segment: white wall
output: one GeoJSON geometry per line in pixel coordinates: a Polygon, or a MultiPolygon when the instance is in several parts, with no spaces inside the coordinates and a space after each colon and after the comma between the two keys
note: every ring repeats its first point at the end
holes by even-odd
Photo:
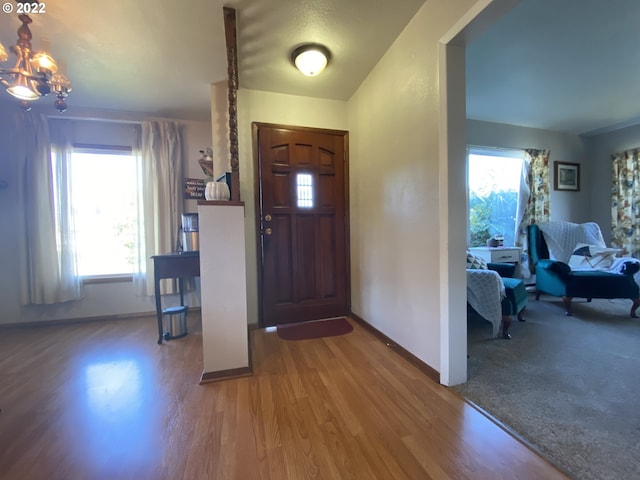
{"type": "Polygon", "coordinates": [[[246,292],[244,236],[245,232],[244,207],[236,205],[198,205],[200,236],[203,242],[200,257],[202,288],[202,324],[204,375],[250,367],[249,363],[247,328],[247,299],[246,292]]]}
{"type": "Polygon", "coordinates": [[[11,148],[6,148],[11,146],[12,112],[8,110],[7,104],[0,103],[0,145],[5,146],[0,151],[0,179],[9,183],[8,187],[0,190],[0,319],[0,323],[8,323],[13,316],[15,321],[19,320],[16,303],[19,298],[18,292],[19,280],[17,276],[19,262],[16,253],[18,249],[18,236],[11,230],[18,224],[17,219],[16,203],[17,187],[15,183],[17,176],[17,163],[11,152],[11,148]]]}
{"type": "MultiPolygon", "coordinates": [[[[155,312],[153,297],[138,297],[134,294],[131,283],[85,284],[83,300],[51,306],[34,306],[22,307],[19,302],[19,293],[17,247],[17,235],[12,228],[17,222],[17,163],[11,155],[12,140],[10,136],[14,104],[0,104],[0,144],[7,146],[0,155],[0,178],[9,181],[9,188],[0,190],[0,265],[4,266],[0,270],[0,324],[8,324],[41,321],[60,320],[151,312],[155,312]]],[[[139,122],[145,119],[145,115],[95,111],[85,112],[74,110],[72,118],[77,119],[76,141],[80,143],[131,145],[134,124],[129,122],[139,122]],[[87,120],[102,118],[110,121],[87,120]]],[[[177,121],[184,126],[184,151],[186,162],[185,170],[188,177],[205,178],[197,162],[199,156],[198,151],[211,145],[211,126],[209,122],[177,121]]],[[[199,305],[199,295],[195,293],[187,296],[188,305],[199,305]]],[[[184,207],[189,211],[196,212],[195,201],[189,199],[184,207]]],[[[167,298],[168,302],[177,303],[174,298],[167,298]]],[[[41,109],[44,114],[56,113],[41,109]]],[[[71,110],[65,116],[71,118],[71,110]]]]}
{"type": "Polygon", "coordinates": [[[580,136],[545,130],[473,120],[467,120],[467,145],[486,146],[505,148],[523,149],[530,148],[550,150],[550,177],[551,187],[550,206],[551,220],[558,221],[570,221],[578,223],[593,221],[590,203],[590,196],[593,180],[597,181],[591,170],[585,142],[580,136]],[[581,164],[581,188],[579,192],[553,191],[554,175],[553,161],[562,161],[581,164]]]}
{"type": "Polygon", "coordinates": [[[339,130],[347,130],[346,103],[341,101],[304,97],[251,90],[239,89],[238,96],[239,160],[241,200],[245,202],[247,290],[248,304],[248,323],[258,324],[257,261],[255,219],[255,191],[254,162],[252,140],[252,122],[269,123],[296,126],[312,127],[339,130]]]}
{"type": "Polygon", "coordinates": [[[612,166],[611,155],[631,149],[640,148],[640,124],[608,133],[586,138],[588,148],[590,169],[592,177],[590,206],[592,214],[591,220],[596,222],[600,225],[605,240],[609,245],[611,236],[611,194],[612,166]]]}
{"type": "MultiPolygon", "coordinates": [[[[449,248],[446,234],[442,240],[439,233],[440,193],[439,139],[440,119],[440,88],[438,80],[438,41],[470,7],[474,1],[431,0],[425,3],[348,103],[351,164],[350,175],[352,290],[352,310],[436,370],[440,371],[440,291],[449,287],[440,283],[439,255],[449,248]]],[[[455,212],[465,201],[464,178],[457,178],[458,192],[452,191],[455,212]]],[[[461,218],[460,235],[464,236],[464,219],[461,218]]],[[[464,296],[464,284],[458,287],[464,296]]]]}

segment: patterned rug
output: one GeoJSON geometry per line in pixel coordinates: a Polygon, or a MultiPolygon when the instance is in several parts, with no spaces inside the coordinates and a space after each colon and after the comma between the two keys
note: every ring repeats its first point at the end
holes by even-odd
{"type": "Polygon", "coordinates": [[[303,340],[342,335],[350,332],[354,329],[347,319],[343,317],[330,319],[278,325],[277,330],[278,336],[286,340],[303,340]]]}

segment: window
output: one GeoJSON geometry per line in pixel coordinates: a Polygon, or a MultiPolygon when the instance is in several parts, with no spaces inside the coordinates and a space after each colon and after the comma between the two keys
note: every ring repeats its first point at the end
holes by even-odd
{"type": "Polygon", "coordinates": [[[297,206],[303,208],[313,208],[313,193],[312,174],[297,174],[296,178],[297,182],[297,206]]]}
{"type": "Polygon", "coordinates": [[[489,238],[499,235],[503,236],[505,246],[515,245],[515,238],[516,220],[524,157],[524,151],[514,150],[483,149],[474,147],[469,149],[468,160],[468,210],[470,246],[485,246],[489,238]]]}
{"type": "Polygon", "coordinates": [[[140,220],[139,207],[140,167],[137,157],[133,155],[130,148],[122,147],[74,147],[69,167],[69,191],[74,221],[74,238],[78,275],[83,276],[131,275],[137,267],[142,226],[140,220]]]}

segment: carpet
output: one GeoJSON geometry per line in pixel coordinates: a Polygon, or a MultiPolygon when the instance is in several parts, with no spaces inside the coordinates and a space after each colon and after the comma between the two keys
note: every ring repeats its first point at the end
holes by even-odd
{"type": "Polygon", "coordinates": [[[640,392],[640,320],[629,318],[630,300],[594,300],[590,303],[574,299],[574,317],[566,317],[560,300],[544,295],[539,302],[531,298],[525,313],[526,323],[513,322],[511,329],[512,340],[491,340],[491,324],[481,319],[469,316],[468,345],[468,382],[453,388],[509,428],[554,463],[579,480],[640,479],[640,409],[638,403],[640,392]]]}
{"type": "Polygon", "coordinates": [[[277,333],[279,337],[288,340],[303,340],[342,335],[350,332],[354,329],[347,319],[343,318],[335,318],[323,320],[319,320],[297,323],[277,325],[277,333]]]}

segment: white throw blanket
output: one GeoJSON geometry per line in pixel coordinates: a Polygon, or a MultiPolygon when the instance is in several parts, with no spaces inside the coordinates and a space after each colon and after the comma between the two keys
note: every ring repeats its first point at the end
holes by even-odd
{"type": "Polygon", "coordinates": [[[553,221],[555,222],[544,222],[537,225],[542,232],[550,254],[550,258],[554,260],[558,260],[568,264],[572,253],[575,247],[578,243],[582,243],[602,247],[606,247],[600,228],[595,222],[590,222],[581,224],[553,221]]]}
{"type": "MultiPolygon", "coordinates": [[[[624,264],[628,262],[636,263],[636,264],[640,263],[640,260],[632,257],[621,257],[615,259],[613,263],[609,269],[604,270],[613,273],[621,273],[624,268],[624,264]]],[[[632,275],[636,283],[640,286],[640,268],[639,271],[632,275]]]]}
{"type": "Polygon", "coordinates": [[[467,301],[476,312],[485,319],[492,323],[493,327],[493,338],[497,337],[498,335],[502,318],[502,311],[501,302],[505,295],[505,288],[500,276],[496,271],[479,269],[467,269],[467,301]]]}
{"type": "MultiPolygon", "coordinates": [[[[537,225],[542,232],[549,251],[550,258],[553,260],[558,260],[568,264],[572,253],[578,244],[582,244],[593,245],[597,247],[607,247],[599,226],[594,222],[589,222],[581,224],[577,224],[569,222],[545,222],[537,225]]],[[[615,258],[610,266],[591,268],[587,266],[578,268],[572,267],[572,270],[596,270],[611,273],[621,274],[626,262],[640,263],[640,260],[632,257],[615,258]]],[[[637,284],[640,285],[640,270],[633,275],[637,284]]]]}

